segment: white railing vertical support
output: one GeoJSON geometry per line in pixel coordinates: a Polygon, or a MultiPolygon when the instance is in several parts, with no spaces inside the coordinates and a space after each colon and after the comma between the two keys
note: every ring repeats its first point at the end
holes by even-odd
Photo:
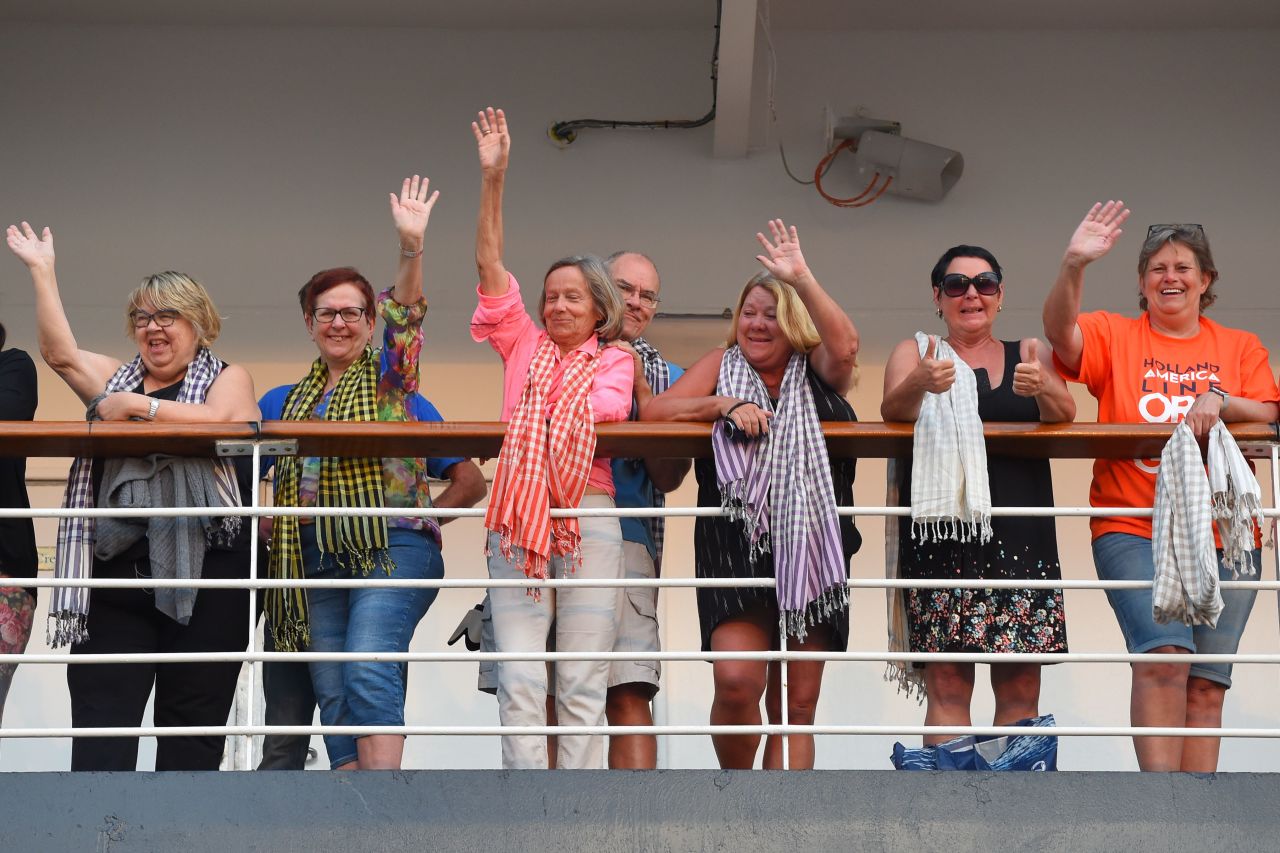
{"type": "MultiPolygon", "coordinates": [[[[1272,444],[1269,449],[1270,455],[1270,468],[1272,492],[1272,508],[1280,508],[1280,445],[1272,444]]],[[[1277,534],[1280,530],[1280,519],[1272,518],[1270,522],[1270,529],[1276,578],[1280,581],[1280,543],[1277,539],[1277,534]]],[[[1280,602],[1278,602],[1277,616],[1280,621],[1280,602]]]]}
{"type": "MultiPolygon", "coordinates": [[[[256,441],[252,443],[251,491],[251,507],[257,510],[261,505],[260,495],[261,485],[261,443],[256,441]]],[[[250,547],[249,574],[251,581],[257,581],[258,572],[259,517],[253,516],[244,519],[250,522],[250,547]]],[[[258,660],[250,661],[247,691],[247,710],[249,727],[254,726],[254,710],[256,703],[256,687],[261,665],[258,660]]],[[[248,617],[248,647],[253,651],[259,651],[256,641],[257,631],[257,608],[258,592],[252,589],[249,596],[248,617]]],[[[254,769],[254,735],[245,734],[243,742],[244,765],[242,770],[250,771],[254,769]]]]}
{"type": "MultiPolygon", "coordinates": [[[[784,658],[780,662],[780,704],[781,724],[785,730],[789,723],[789,670],[788,661],[784,658]]],[[[786,770],[790,769],[789,735],[782,734],[782,769],[786,770]]],[[[786,628],[786,619],[779,619],[780,651],[787,652],[788,648],[786,628]]]]}

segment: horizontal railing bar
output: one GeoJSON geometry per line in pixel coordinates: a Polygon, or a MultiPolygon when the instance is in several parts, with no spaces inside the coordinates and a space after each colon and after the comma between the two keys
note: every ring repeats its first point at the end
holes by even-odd
{"type": "Polygon", "coordinates": [[[53,653],[0,653],[0,663],[97,665],[129,663],[291,662],[338,661],[473,663],[484,661],[618,661],[651,660],[679,662],[755,661],[887,662],[891,661],[999,663],[1034,662],[1048,664],[1075,662],[1084,663],[1186,662],[1255,664],[1262,665],[1280,664],[1280,654],[1240,653],[1235,654],[1070,652],[958,653],[870,651],[642,651],[615,652],[536,652],[261,652],[105,653],[83,654],[53,653]]]}
{"type": "Polygon", "coordinates": [[[214,735],[241,736],[268,735],[335,735],[362,736],[384,734],[415,736],[461,735],[486,737],[520,735],[545,736],[656,734],[661,735],[772,735],[795,734],[885,736],[946,734],[989,736],[1023,735],[1129,737],[1136,736],[1242,738],[1280,738],[1280,728],[1191,728],[1187,727],[1081,726],[1029,727],[1007,726],[840,725],[761,724],[754,725],[556,726],[333,726],[234,726],[35,728],[0,729],[0,738],[31,739],[86,737],[162,737],[214,735]]]}
{"type": "MultiPolygon", "coordinates": [[[[0,423],[0,441],[9,453],[26,456],[136,456],[159,452],[191,456],[212,456],[218,441],[261,442],[296,440],[301,456],[455,456],[496,458],[507,426],[501,422],[470,422],[410,423],[290,422],[183,424],[126,422],[26,421],[0,423]]],[[[982,425],[990,453],[1038,458],[1158,458],[1175,425],[1169,424],[1037,424],[988,422],[982,425]]],[[[711,423],[626,423],[597,424],[597,452],[603,457],[710,456],[711,423]]],[[[832,455],[866,458],[905,457],[912,453],[913,424],[860,422],[822,424],[832,455]]],[[[1242,423],[1227,425],[1238,443],[1268,444],[1280,441],[1276,424],[1242,423]]]]}
{"type": "MultiPolygon", "coordinates": [[[[243,579],[65,578],[47,577],[15,579],[9,586],[36,588],[166,589],[273,589],[286,588],[351,589],[394,588],[417,589],[569,588],[775,588],[774,578],[561,578],[535,579],[531,578],[497,579],[472,578],[456,579],[413,579],[370,576],[364,577],[310,579],[243,579]]],[[[846,586],[851,589],[1048,589],[1081,590],[1144,589],[1153,587],[1153,581],[1115,581],[1072,579],[898,579],[885,578],[863,579],[848,579],[846,586]]],[[[1280,581],[1256,580],[1219,581],[1221,589],[1280,590],[1280,581]]]]}
{"type": "MultiPolygon", "coordinates": [[[[26,509],[0,508],[0,518],[63,518],[68,517],[125,518],[231,516],[250,517],[339,517],[357,514],[364,517],[407,518],[479,518],[485,515],[485,508],[417,508],[386,507],[353,509],[349,507],[245,507],[102,508],[41,507],[26,509]]],[[[721,507],[667,507],[661,508],[604,508],[550,509],[551,517],[596,517],[642,518],[717,517],[725,514],[721,507]]],[[[1148,508],[1071,507],[994,507],[992,517],[1152,517],[1153,511],[1148,508]]],[[[856,507],[837,507],[837,514],[844,516],[910,516],[910,507],[860,506],[856,507]]],[[[1280,517],[1280,509],[1265,508],[1260,511],[1263,517],[1280,517]]]]}

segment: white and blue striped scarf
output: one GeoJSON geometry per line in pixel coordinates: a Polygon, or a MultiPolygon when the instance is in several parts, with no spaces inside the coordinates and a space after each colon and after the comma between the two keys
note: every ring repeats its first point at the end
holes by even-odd
{"type": "MultiPolygon", "coordinates": [[[[78,516],[59,519],[54,576],[79,580],[91,578],[96,527],[95,519],[78,516]]],[[[48,643],[55,648],[88,640],[87,620],[91,590],[85,587],[59,587],[54,590],[49,612],[48,643]]],[[[224,366],[206,347],[201,347],[188,369],[177,397],[177,403],[203,403],[210,387],[224,366]]],[[[94,508],[92,458],[77,457],[71,466],[62,506],[75,509],[94,508]]],[[[106,384],[103,395],[138,388],[147,373],[139,355],[121,366],[106,384]]],[[[214,464],[216,479],[228,506],[240,506],[239,494],[232,463],[223,457],[214,464]]],[[[96,399],[88,409],[87,420],[97,420],[96,399]]]]}
{"type": "Polygon", "coordinates": [[[733,442],[718,425],[711,437],[723,507],[730,518],[746,522],[749,558],[753,561],[761,554],[772,550],[780,619],[787,634],[803,641],[807,633],[810,604],[818,601],[823,615],[848,606],[845,564],[827,448],[807,376],[807,357],[801,353],[792,354],[781,384],[779,402],[775,410],[764,384],[736,345],[726,350],[720,370],[716,394],[748,401],[773,414],[767,435],[749,442],[733,442]]]}

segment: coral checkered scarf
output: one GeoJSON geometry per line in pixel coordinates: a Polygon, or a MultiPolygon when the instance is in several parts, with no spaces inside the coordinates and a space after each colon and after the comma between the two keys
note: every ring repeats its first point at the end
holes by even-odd
{"type": "Polygon", "coordinates": [[[503,557],[519,564],[529,578],[546,579],[551,556],[567,556],[572,567],[579,559],[580,526],[576,518],[550,518],[550,508],[577,508],[586,490],[588,474],[595,453],[596,435],[590,392],[599,362],[599,348],[593,355],[576,349],[563,359],[561,394],[548,419],[546,412],[547,399],[559,359],[558,345],[545,337],[533,356],[520,402],[512,414],[502,446],[484,526],[498,534],[503,557]]]}

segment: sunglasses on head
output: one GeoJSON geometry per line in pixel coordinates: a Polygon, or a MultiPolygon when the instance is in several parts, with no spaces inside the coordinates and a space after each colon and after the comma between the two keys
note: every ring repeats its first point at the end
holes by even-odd
{"type": "Polygon", "coordinates": [[[955,273],[945,275],[937,286],[945,296],[956,298],[963,297],[968,291],[971,285],[975,288],[978,294],[988,296],[996,294],[999,290],[1002,279],[999,274],[993,271],[987,271],[971,278],[963,274],[955,273]]]}
{"type": "Polygon", "coordinates": [[[1166,231],[1170,232],[1170,237],[1174,234],[1180,234],[1204,238],[1204,233],[1203,226],[1199,224],[1189,223],[1184,223],[1180,224],[1154,224],[1148,227],[1147,239],[1149,240],[1158,234],[1166,231]]]}

